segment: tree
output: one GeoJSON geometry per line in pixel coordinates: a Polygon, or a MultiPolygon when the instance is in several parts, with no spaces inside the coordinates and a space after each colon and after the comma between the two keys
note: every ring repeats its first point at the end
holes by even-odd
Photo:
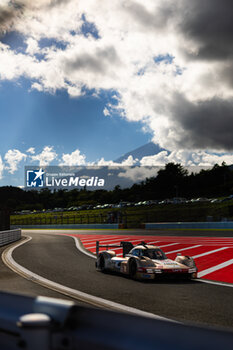
{"type": "Polygon", "coordinates": [[[181,164],[169,163],[167,164],[166,164],[165,168],[158,171],[158,174],[156,180],[156,186],[158,190],[161,195],[161,198],[172,197],[180,195],[183,195],[183,190],[185,186],[185,181],[188,176],[188,172],[187,170],[183,168],[181,164]]]}

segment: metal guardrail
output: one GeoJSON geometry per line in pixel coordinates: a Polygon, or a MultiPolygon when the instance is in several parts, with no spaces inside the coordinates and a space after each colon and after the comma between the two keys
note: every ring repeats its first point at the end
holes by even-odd
{"type": "Polygon", "coordinates": [[[15,230],[1,231],[0,232],[0,246],[4,246],[5,245],[16,241],[20,239],[21,237],[21,229],[13,229],[15,230]]]}
{"type": "Polygon", "coordinates": [[[213,330],[170,322],[126,314],[122,314],[104,310],[94,309],[79,306],[72,302],[43,297],[34,298],[4,293],[0,293],[0,349],[9,350],[21,349],[46,350],[74,350],[78,349],[85,350],[152,350],[204,350],[208,349],[215,350],[231,350],[233,342],[233,333],[225,331],[213,330]]]}
{"type": "Polygon", "coordinates": [[[144,224],[146,229],[220,229],[233,229],[233,221],[222,221],[220,222],[164,222],[150,223],[146,223],[144,224]]]}

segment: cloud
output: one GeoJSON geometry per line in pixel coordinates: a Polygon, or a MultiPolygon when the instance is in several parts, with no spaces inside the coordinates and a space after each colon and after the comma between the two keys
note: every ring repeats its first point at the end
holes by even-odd
{"type": "Polygon", "coordinates": [[[4,165],[1,155],[0,157],[0,179],[4,178],[3,177],[4,165]]]}
{"type": "Polygon", "coordinates": [[[162,8],[159,6],[160,2],[156,2],[159,4],[156,9],[156,3],[151,1],[144,4],[140,2],[136,1],[123,1],[123,7],[128,14],[131,18],[139,27],[140,31],[154,30],[159,29],[166,27],[168,22],[172,15],[175,7],[171,5],[172,4],[164,0],[162,8]],[[146,6],[149,5],[148,9],[146,6]]]}
{"type": "Polygon", "coordinates": [[[182,150],[170,152],[166,151],[162,151],[155,155],[151,156],[143,157],[140,161],[140,166],[162,166],[170,162],[175,163],[179,163],[185,166],[213,166],[217,164],[221,165],[224,161],[228,165],[233,165],[233,154],[227,153],[210,153],[203,151],[189,151],[180,149],[182,150]]]}
{"type": "Polygon", "coordinates": [[[27,43],[27,47],[26,52],[27,53],[30,55],[32,55],[38,53],[40,51],[38,43],[35,39],[32,38],[28,38],[26,42],[27,43]]]}
{"type": "Polygon", "coordinates": [[[8,165],[4,167],[10,172],[8,173],[14,174],[14,172],[18,170],[18,166],[19,164],[22,160],[26,160],[27,156],[27,155],[16,149],[12,149],[14,150],[8,150],[4,157],[5,160],[8,165]]]}
{"type": "Polygon", "coordinates": [[[95,162],[89,162],[86,164],[91,166],[93,165],[102,166],[107,166],[111,167],[111,166],[115,167],[122,166],[132,166],[138,163],[138,159],[134,159],[132,155],[129,155],[127,159],[126,159],[121,162],[115,162],[111,160],[106,160],[103,158],[100,159],[95,162]]]}
{"type": "Polygon", "coordinates": [[[139,159],[134,159],[132,155],[129,155],[127,159],[123,160],[121,163],[121,165],[126,166],[132,166],[139,161],[137,160],[139,159]]]}
{"type": "Polygon", "coordinates": [[[106,116],[110,116],[111,115],[108,108],[105,107],[103,111],[103,114],[106,116]]]}
{"type": "Polygon", "coordinates": [[[117,177],[131,179],[134,183],[139,182],[151,177],[156,177],[159,169],[159,167],[154,167],[137,167],[129,168],[124,171],[120,172],[117,177]]]}
{"type": "Polygon", "coordinates": [[[23,5],[16,1],[12,1],[10,4],[9,2],[3,0],[1,4],[0,5],[0,35],[6,31],[8,30],[15,20],[21,13],[22,15],[23,5]]]}
{"type": "Polygon", "coordinates": [[[233,99],[225,99],[214,97],[213,99],[192,103],[176,94],[175,102],[173,108],[173,116],[178,130],[182,130],[182,136],[181,134],[178,141],[181,148],[184,143],[188,149],[208,149],[233,150],[233,144],[232,132],[233,128],[233,99]]]}
{"type": "Polygon", "coordinates": [[[148,166],[155,165],[153,166],[161,165],[165,164],[169,162],[168,159],[168,152],[166,151],[162,151],[155,155],[151,156],[147,156],[143,157],[140,161],[140,164],[143,166],[148,166]]]}
{"type": "Polygon", "coordinates": [[[35,154],[35,148],[33,147],[31,147],[27,149],[26,152],[31,154],[35,154]]]}
{"type": "Polygon", "coordinates": [[[3,160],[0,155],[0,179],[2,179],[5,173],[14,174],[20,167],[20,162],[27,160],[34,164],[37,163],[41,166],[47,166],[53,163],[53,165],[68,166],[78,167],[79,166],[88,166],[89,169],[99,169],[100,166],[109,167],[109,170],[118,168],[122,169],[125,167],[126,169],[121,171],[118,176],[124,178],[129,178],[136,182],[141,181],[148,177],[156,176],[157,172],[161,166],[163,166],[170,162],[179,163],[183,166],[190,167],[191,171],[195,171],[197,172],[202,168],[211,167],[217,164],[221,165],[224,161],[228,165],[233,165],[233,154],[225,152],[217,152],[213,153],[201,150],[197,151],[182,149],[175,151],[164,150],[154,155],[142,157],[141,159],[135,159],[130,154],[126,160],[117,163],[111,160],[106,160],[103,158],[94,162],[89,162],[85,154],[83,154],[77,149],[70,153],[64,153],[61,155],[51,146],[45,146],[40,153],[36,153],[34,147],[30,147],[26,152],[30,154],[28,155],[16,149],[8,150],[5,155],[3,160]]]}
{"type": "Polygon", "coordinates": [[[62,160],[59,164],[59,165],[66,166],[76,166],[85,165],[85,161],[86,157],[85,155],[81,154],[80,150],[77,149],[70,154],[63,154],[62,156],[62,160]]]}
{"type": "Polygon", "coordinates": [[[153,134],[153,141],[171,152],[182,150],[209,151],[233,151],[233,130],[231,120],[233,101],[233,5],[231,0],[197,0],[193,1],[189,0],[148,0],[144,2],[137,0],[121,0],[117,1],[101,0],[101,2],[81,0],[78,3],[74,0],[65,1],[59,0],[11,1],[14,6],[10,7],[6,1],[0,11],[0,20],[2,17],[2,29],[20,32],[27,45],[24,52],[19,52],[4,44],[0,44],[0,79],[12,80],[24,76],[31,81],[31,88],[52,93],[60,89],[65,89],[71,97],[82,97],[87,89],[95,91],[96,97],[103,90],[115,91],[118,97],[114,106],[107,103],[103,110],[103,115],[116,115],[129,121],[141,121],[145,130],[150,130],[153,134]],[[85,22],[92,23],[99,35],[86,35],[82,29],[85,22]],[[41,44],[45,38],[48,44],[41,44]]]}
{"type": "Polygon", "coordinates": [[[49,165],[57,158],[57,154],[54,150],[53,147],[47,146],[45,146],[42,151],[42,152],[36,155],[31,156],[31,160],[36,161],[38,161],[40,166],[45,166],[49,165]]]}
{"type": "Polygon", "coordinates": [[[61,4],[64,1],[60,0],[34,0],[33,2],[30,0],[1,0],[0,9],[0,35],[2,30],[4,32],[11,30],[16,25],[21,23],[25,18],[25,16],[30,14],[30,11],[37,11],[41,9],[45,9],[54,7],[61,4]]]}
{"type": "Polygon", "coordinates": [[[193,1],[183,0],[180,5],[184,8],[184,14],[179,24],[179,29],[184,36],[195,43],[197,47],[195,51],[191,56],[195,59],[206,60],[225,60],[233,57],[233,23],[232,18],[233,14],[233,5],[231,0],[222,0],[221,2],[217,0],[205,0],[205,2],[198,0],[193,1]]]}
{"type": "Polygon", "coordinates": [[[64,62],[64,67],[65,71],[69,74],[73,74],[74,72],[81,71],[85,71],[92,72],[96,74],[101,74],[106,73],[106,68],[110,65],[114,64],[118,64],[120,60],[114,47],[110,46],[102,49],[96,48],[95,52],[91,53],[79,53],[76,57],[68,59],[64,62]]]}

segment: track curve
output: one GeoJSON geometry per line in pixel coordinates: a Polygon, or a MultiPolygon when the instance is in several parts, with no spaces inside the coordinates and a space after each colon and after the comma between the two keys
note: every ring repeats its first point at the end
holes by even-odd
{"type": "Polygon", "coordinates": [[[33,239],[25,245],[18,248],[13,252],[13,257],[17,263],[44,277],[71,288],[109,300],[175,320],[201,323],[214,326],[220,326],[233,328],[233,306],[232,301],[233,293],[233,289],[220,286],[211,285],[197,282],[168,282],[158,281],[154,283],[149,283],[134,281],[117,275],[105,274],[101,274],[95,270],[93,259],[78,251],[72,238],[66,236],[47,234],[29,231],[33,239]]]}

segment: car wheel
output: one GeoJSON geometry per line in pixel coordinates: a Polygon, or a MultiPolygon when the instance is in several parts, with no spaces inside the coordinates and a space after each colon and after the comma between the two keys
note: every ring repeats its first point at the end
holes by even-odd
{"type": "Polygon", "coordinates": [[[103,255],[101,255],[99,259],[99,267],[102,273],[103,272],[106,270],[105,265],[105,259],[103,255]]]}
{"type": "Polygon", "coordinates": [[[129,268],[129,274],[132,279],[134,279],[136,277],[137,269],[137,265],[135,261],[136,260],[132,260],[130,263],[129,268]]]}

